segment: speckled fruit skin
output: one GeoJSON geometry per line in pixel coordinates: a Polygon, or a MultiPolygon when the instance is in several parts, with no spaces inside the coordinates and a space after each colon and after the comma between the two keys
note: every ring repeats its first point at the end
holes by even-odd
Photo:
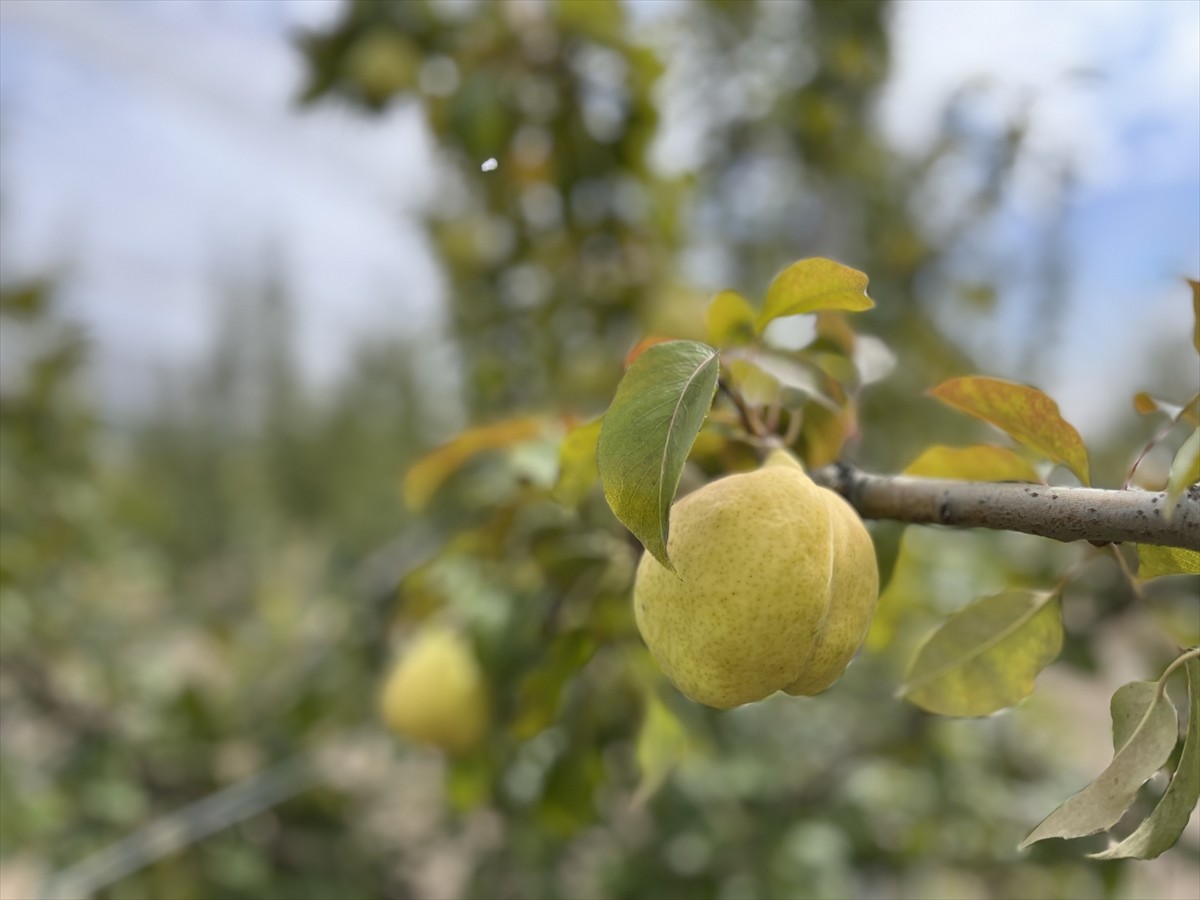
{"type": "Polygon", "coordinates": [[[388,676],[380,700],[380,711],[387,725],[399,736],[452,753],[462,753],[475,747],[485,735],[489,718],[486,688],[483,674],[467,640],[457,632],[441,627],[430,627],[419,634],[388,676]]]}
{"type": "Polygon", "coordinates": [[[790,454],[778,450],[760,470],[714,481],[680,500],[672,510],[668,550],[676,575],[645,553],[637,571],[634,594],[635,617],[642,636],[664,673],[685,695],[700,703],[722,709],[760,700],[780,690],[796,695],[815,695],[837,681],[866,636],[878,597],[878,573],[873,544],[858,515],[838,494],[815,485],[790,454]]]}

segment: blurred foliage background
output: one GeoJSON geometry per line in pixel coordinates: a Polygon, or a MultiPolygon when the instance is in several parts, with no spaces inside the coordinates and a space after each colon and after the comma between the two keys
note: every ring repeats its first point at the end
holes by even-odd
{"type": "MultiPolygon", "coordinates": [[[[288,274],[225,292],[221,338],[204,369],[166,386],[162,402],[132,425],[110,428],[81,383],[88,338],[60,308],[55,281],[4,280],[0,390],[0,890],[5,898],[40,895],[120,898],[595,897],[1187,897],[1200,871],[1195,822],[1180,845],[1154,864],[1095,863],[1061,842],[1015,852],[1026,831],[1107,761],[1107,696],[1121,679],[1156,676],[1172,653],[1157,618],[1192,627],[1195,583],[1155,582],[1140,605],[1111,556],[1093,562],[1065,602],[1069,638],[1063,657],[1020,710],[983,720],[937,720],[893,698],[903,664],[936,619],[994,587],[1043,583],[1083,551],[1016,535],[931,532],[872,523],[887,590],[868,648],[836,688],[813,700],[779,698],[721,715],[690,704],[666,687],[639,644],[627,601],[637,549],[594,492],[566,506],[554,498],[559,441],[567,426],[604,410],[630,347],[645,334],[701,338],[710,281],[758,296],[776,270],[801,256],[830,255],[870,274],[877,308],[854,324],[888,343],[900,365],[868,393],[843,455],[876,471],[899,471],[932,438],[954,444],[978,433],[922,396],[943,377],[985,369],[938,326],[951,315],[985,323],[1011,272],[980,248],[1023,150],[1021,121],[986,130],[968,116],[975,90],[966,85],[944,112],[941,138],[924,158],[899,157],[881,141],[870,113],[890,70],[887,3],[744,3],[704,0],[683,4],[653,36],[637,33],[617,0],[460,4],[354,0],[330,28],[296,37],[309,69],[303,104],[347,103],[366,112],[417,102],[439,147],[438,198],[427,219],[448,284],[448,341],[459,377],[418,366],[413,342],[381,335],[360,347],[341,382],[318,396],[305,391],[291,347],[288,274]],[[454,760],[394,740],[376,718],[377,687],[396,648],[429,621],[450,621],[469,634],[486,672],[495,714],[485,747],[454,760]],[[696,171],[669,175],[651,157],[669,91],[704,135],[696,171]],[[406,470],[464,418],[475,427],[470,452],[442,454],[414,512],[400,488],[406,470]],[[949,164],[976,175],[934,218],[917,214],[949,164]]],[[[1130,413],[1120,440],[1091,448],[1097,483],[1115,487],[1156,424],[1130,413]]],[[[1053,220],[1034,268],[1052,294],[1057,272],[1053,220]]],[[[720,454],[700,459],[694,480],[746,461],[720,454]]],[[[1128,391],[1172,386],[1168,366],[1128,391]]],[[[1029,347],[1031,381],[1044,347],[1029,347]]],[[[1071,172],[1056,169],[1065,199],[1071,172]]]]}

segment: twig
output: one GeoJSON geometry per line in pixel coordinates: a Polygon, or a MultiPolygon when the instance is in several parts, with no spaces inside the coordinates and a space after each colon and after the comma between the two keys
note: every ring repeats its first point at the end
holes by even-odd
{"type": "Polygon", "coordinates": [[[75,864],[52,875],[42,888],[42,896],[48,900],[81,900],[156,861],[210,835],[266,810],[306,790],[313,785],[317,777],[306,757],[302,755],[277,765],[155,821],[75,864]]]}
{"type": "Polygon", "coordinates": [[[1085,540],[1098,544],[1133,542],[1200,550],[1200,486],[1192,485],[1178,499],[1170,517],[1165,514],[1166,493],[1129,490],[1107,490],[1010,483],[963,482],[939,479],[872,475],[843,464],[824,467],[811,473],[815,482],[838,492],[850,502],[863,518],[894,520],[917,524],[935,524],[967,528],[975,527],[1022,532],[1066,542],[1085,540]]]}
{"type": "Polygon", "coordinates": [[[1146,602],[1145,592],[1141,584],[1140,584],[1131,570],[1120,549],[1115,544],[1108,544],[1106,549],[1110,550],[1135,598],[1139,602],[1146,602]]]}
{"type": "Polygon", "coordinates": [[[767,432],[765,426],[745,403],[739,392],[735,390],[723,378],[718,380],[718,389],[729,398],[735,407],[742,425],[746,432],[756,437],[763,437],[767,432]]]}
{"type": "Polygon", "coordinates": [[[1158,680],[1158,684],[1156,692],[1156,697],[1161,697],[1165,690],[1166,684],[1169,679],[1179,667],[1194,659],[1200,658],[1200,647],[1195,647],[1184,652],[1168,665],[1158,680]]]}

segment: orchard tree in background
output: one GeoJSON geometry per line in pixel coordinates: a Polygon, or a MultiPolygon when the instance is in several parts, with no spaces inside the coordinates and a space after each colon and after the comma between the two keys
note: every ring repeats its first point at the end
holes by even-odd
{"type": "MultiPolygon", "coordinates": [[[[982,376],[936,325],[953,301],[984,304],[997,293],[995,261],[964,273],[965,250],[1001,204],[1024,138],[1021,120],[991,135],[969,119],[970,89],[947,108],[943,136],[924,159],[903,162],[887,151],[870,122],[870,106],[887,73],[886,4],[691,4],[667,44],[684,56],[685,96],[741,89],[753,104],[697,104],[707,138],[694,179],[664,179],[646,160],[662,68],[645,48],[629,44],[621,3],[567,1],[544,6],[483,5],[461,19],[442,18],[435,4],[354,4],[340,24],[307,42],[315,73],[308,99],[335,92],[375,108],[416,95],[463,187],[430,213],[451,274],[452,333],[474,373],[465,402],[484,421],[418,461],[404,482],[411,509],[449,527],[444,548],[402,580],[399,633],[449,625],[470,636],[492,689],[491,730],[477,752],[454,755],[447,788],[462,808],[498,807],[513,828],[532,810],[536,829],[569,838],[614,811],[605,787],[630,776],[605,745],[636,729],[637,799],[655,797],[658,828],[704,845],[753,843],[753,837],[688,830],[703,801],[688,789],[690,767],[735,765],[741,722],[725,724],[664,695],[631,616],[635,557],[605,519],[609,507],[652,556],[667,566],[672,499],[726,474],[753,471],[771,448],[788,448],[821,487],[839,492],[865,519],[1010,530],[1087,548],[1028,538],[1001,551],[986,537],[963,540],[881,524],[874,532],[885,590],[845,707],[893,726],[833,748],[806,735],[815,772],[789,773],[797,795],[827,797],[826,773],[914,752],[939,757],[932,719],[879,709],[896,689],[916,708],[951,716],[986,716],[1028,697],[1037,673],[1062,653],[1076,665],[1095,666],[1088,628],[1064,634],[1061,608],[1081,582],[1102,579],[1078,620],[1102,623],[1155,577],[1195,570],[1196,499],[1185,492],[1196,441],[1182,442],[1166,491],[1097,491],[1090,479],[1126,467],[1128,448],[1103,448],[1098,466],[1052,400],[1033,388],[982,376]],[[914,215],[942,163],[979,165],[978,189],[931,222],[914,215]],[[760,306],[729,289],[709,299],[689,287],[679,259],[701,253],[734,284],[770,283],[760,306]],[[854,262],[869,273],[881,303],[856,331],[846,313],[871,309],[866,275],[819,256],[784,267],[799,247],[854,262]],[[807,345],[773,341],[770,323],[804,314],[816,320],[807,345]],[[967,416],[1000,428],[1013,444],[975,444],[967,416]],[[686,813],[655,793],[676,765],[686,813]],[[793,69],[782,51],[803,44],[816,58],[811,71],[793,69]],[[409,58],[388,80],[364,61],[409,58]],[[603,419],[588,415],[615,395],[603,419]]],[[[1107,829],[1136,801],[1139,786],[1170,761],[1179,774],[1143,826],[1108,854],[1154,856],[1175,840],[1194,804],[1194,787],[1175,750],[1190,701],[1171,698],[1195,678],[1196,609],[1172,595],[1166,612],[1150,604],[1167,629],[1160,682],[1117,692],[1117,752],[1111,768],[1030,836],[1083,836],[1107,829]]],[[[1179,406],[1138,394],[1138,410],[1163,420],[1145,450],[1196,425],[1196,400],[1179,406]]],[[[689,868],[634,852],[624,874],[684,890],[689,868]]],[[[784,801],[754,824],[769,845],[803,829],[794,805],[784,801]]],[[[501,853],[485,855],[471,882],[483,886],[529,875],[501,853]]],[[[950,856],[986,868],[1002,838],[986,827],[950,856]]],[[[1042,763],[1014,763],[1012,748],[996,750],[989,779],[1024,778],[1042,763]]],[[[857,832],[855,856],[891,840],[857,832]]],[[[719,878],[733,851],[696,869],[719,878]]],[[[785,764],[759,754],[772,779],[785,764]]],[[[1186,763],[1198,742],[1184,738],[1186,763]]]]}

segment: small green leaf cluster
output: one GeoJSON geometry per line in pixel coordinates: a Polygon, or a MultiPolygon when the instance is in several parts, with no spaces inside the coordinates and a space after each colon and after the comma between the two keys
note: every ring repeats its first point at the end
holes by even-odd
{"type": "MultiPolygon", "coordinates": [[[[874,305],[866,292],[868,276],[834,261],[819,258],[797,261],[773,279],[759,313],[736,291],[722,291],[711,301],[706,318],[712,345],[679,339],[653,343],[635,356],[621,383],[599,430],[597,459],[606,499],[616,516],[666,568],[673,569],[667,551],[670,510],[688,459],[721,384],[730,404],[713,428],[718,444],[730,440],[787,445],[805,436],[807,446],[797,447],[810,463],[828,462],[854,430],[854,402],[857,391],[869,381],[861,358],[854,355],[856,336],[836,312],[867,310],[874,305]],[[791,352],[773,346],[764,332],[777,319],[814,312],[829,316],[809,347],[791,352]],[[791,436],[777,432],[784,421],[791,436]]],[[[883,375],[877,363],[869,374],[883,375]]],[[[888,354],[877,349],[874,359],[888,354]]]]}
{"type": "Polygon", "coordinates": [[[1173,662],[1156,682],[1134,681],[1117,690],[1111,701],[1114,754],[1111,764],[1085,788],[1065,802],[1031,832],[1021,847],[1050,838],[1079,838],[1112,828],[1134,803],[1142,785],[1166,765],[1179,740],[1179,717],[1165,690],[1168,678],[1182,667],[1186,673],[1189,702],[1182,752],[1167,788],[1152,811],[1131,834],[1093,857],[1100,859],[1130,858],[1153,859],[1175,844],[1182,833],[1200,797],[1200,648],[1184,653],[1173,662]]]}

